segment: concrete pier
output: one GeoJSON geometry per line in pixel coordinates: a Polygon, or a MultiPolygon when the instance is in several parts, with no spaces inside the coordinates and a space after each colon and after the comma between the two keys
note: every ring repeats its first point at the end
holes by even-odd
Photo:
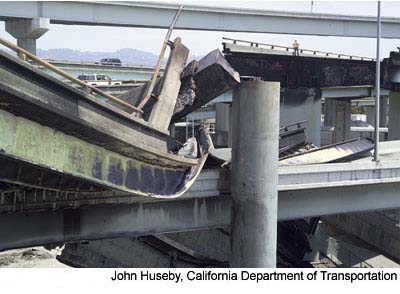
{"type": "Polygon", "coordinates": [[[325,99],[324,108],[324,126],[330,127],[335,125],[335,108],[336,104],[334,99],[325,99]]]}
{"type": "Polygon", "coordinates": [[[400,92],[395,92],[391,91],[389,95],[389,110],[388,135],[388,139],[391,140],[399,140],[400,138],[400,114],[399,116],[400,110],[400,92]]]}
{"type": "Polygon", "coordinates": [[[226,103],[215,103],[215,113],[216,117],[215,124],[215,143],[214,143],[216,147],[231,147],[231,135],[230,131],[231,117],[230,119],[231,113],[231,108],[230,104],[226,103]]]}
{"type": "Polygon", "coordinates": [[[366,107],[365,105],[366,120],[371,126],[375,126],[375,105],[367,105],[366,107]]]}
{"type": "Polygon", "coordinates": [[[335,99],[335,127],[333,137],[333,142],[335,143],[350,140],[351,136],[350,132],[351,130],[351,100],[339,99],[335,99]]]}
{"type": "MultiPolygon", "coordinates": [[[[381,96],[380,99],[380,117],[379,115],[380,121],[379,126],[382,127],[387,127],[388,121],[387,117],[388,115],[388,97],[384,96],[381,96]]],[[[370,125],[375,126],[375,105],[365,105],[364,108],[366,116],[366,120],[370,125]]]]}
{"type": "MultiPolygon", "coordinates": [[[[343,99],[329,98],[325,99],[324,112],[325,117],[324,120],[324,125],[328,127],[334,126],[334,129],[332,137],[332,142],[328,143],[335,143],[345,141],[351,138],[351,99],[343,99]]],[[[371,118],[371,115],[367,115],[367,117],[371,118]]],[[[373,108],[370,112],[373,113],[373,108]]]]}
{"type": "Polygon", "coordinates": [[[251,81],[244,82],[233,93],[232,134],[232,199],[231,230],[231,267],[276,267],[277,229],[278,163],[279,119],[280,89],[280,83],[274,82],[258,82],[251,81]]]}
{"type": "Polygon", "coordinates": [[[388,97],[386,96],[382,97],[381,95],[380,100],[380,117],[379,115],[380,121],[380,127],[387,127],[388,123],[388,97]]]}
{"type": "Polygon", "coordinates": [[[36,40],[39,38],[49,30],[50,20],[47,18],[37,18],[33,19],[10,19],[6,21],[5,27],[7,32],[17,39],[17,45],[30,52],[36,55],[36,40]]]}

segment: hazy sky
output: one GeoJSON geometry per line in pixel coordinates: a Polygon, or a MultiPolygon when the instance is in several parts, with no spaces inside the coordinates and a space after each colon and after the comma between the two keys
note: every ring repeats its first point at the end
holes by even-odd
{"type": "MultiPolygon", "coordinates": [[[[155,29],[100,27],[56,25],[51,25],[50,30],[38,40],[38,47],[43,49],[58,48],[68,48],[86,51],[113,51],[123,48],[134,48],[158,54],[165,34],[167,30],[155,29]]],[[[267,34],[235,33],[175,30],[173,36],[182,36],[183,42],[191,49],[191,54],[202,55],[216,48],[221,48],[222,37],[228,37],[281,45],[290,46],[294,39],[298,39],[302,48],[374,57],[375,53],[376,43],[375,39],[361,38],[322,37],[267,34]]],[[[163,2],[175,3],[244,8],[254,8],[270,10],[300,11],[309,12],[311,8],[311,1],[223,1],[200,1],[178,0],[163,2]]],[[[350,14],[376,16],[376,1],[314,1],[313,12],[320,13],[350,14]]],[[[399,17],[400,7],[400,2],[382,1],[381,11],[383,17],[399,17]]],[[[400,40],[382,39],[382,56],[387,56],[390,51],[400,45],[400,40]]],[[[0,21],[0,36],[5,37],[10,40],[14,40],[4,29],[4,23],[0,21]]]]}

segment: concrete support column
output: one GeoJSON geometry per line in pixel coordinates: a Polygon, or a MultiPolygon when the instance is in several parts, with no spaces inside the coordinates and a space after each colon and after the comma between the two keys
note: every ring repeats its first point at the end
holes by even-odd
{"type": "Polygon", "coordinates": [[[389,113],[388,134],[388,139],[391,140],[400,140],[400,92],[390,92],[389,97],[389,113]]]}
{"type": "MultiPolygon", "coordinates": [[[[387,127],[388,119],[387,121],[388,109],[388,97],[382,97],[381,95],[380,102],[380,122],[379,126],[382,127],[387,127]]],[[[366,115],[366,120],[370,125],[375,126],[375,106],[373,105],[364,106],[364,107],[366,115]]]]}
{"type": "Polygon", "coordinates": [[[18,46],[36,55],[37,48],[36,47],[36,39],[24,38],[18,38],[17,41],[17,46],[18,46]]]}
{"type": "Polygon", "coordinates": [[[367,105],[369,106],[365,106],[366,120],[370,125],[375,126],[375,106],[373,105],[367,105]]]}
{"type": "Polygon", "coordinates": [[[320,254],[319,250],[322,245],[320,241],[320,231],[319,233],[320,228],[319,223],[314,233],[310,236],[309,237],[309,243],[311,250],[311,252],[308,252],[304,257],[304,261],[315,262],[319,262],[320,260],[320,254]]]}
{"type": "Polygon", "coordinates": [[[325,99],[324,108],[324,126],[330,127],[335,125],[335,99],[325,99]]]}
{"type": "Polygon", "coordinates": [[[301,87],[297,88],[281,88],[281,93],[280,100],[281,98],[280,113],[280,125],[281,127],[301,121],[308,121],[304,124],[306,128],[305,133],[307,142],[312,143],[317,146],[320,146],[321,140],[321,94],[321,90],[317,88],[310,88],[301,87]]]}
{"type": "Polygon", "coordinates": [[[341,142],[346,141],[351,139],[351,100],[344,100],[334,99],[336,104],[335,108],[335,125],[333,137],[333,143],[341,142]]]}
{"type": "Polygon", "coordinates": [[[5,28],[7,32],[17,39],[17,45],[30,52],[36,55],[36,39],[40,38],[44,34],[49,30],[50,20],[47,18],[37,18],[35,19],[10,19],[6,20],[5,28]]]}
{"type": "Polygon", "coordinates": [[[214,143],[216,147],[230,147],[231,145],[230,122],[231,124],[230,113],[231,106],[227,103],[215,103],[215,112],[216,116],[215,125],[215,141],[214,143]]]}
{"type": "Polygon", "coordinates": [[[380,127],[387,127],[388,123],[388,97],[382,97],[381,95],[380,102],[380,127]]]}
{"type": "Polygon", "coordinates": [[[234,90],[232,116],[232,200],[231,227],[231,267],[276,267],[277,231],[278,165],[279,145],[279,122],[280,84],[276,82],[263,82],[250,81],[243,82],[241,86],[234,90]]]}

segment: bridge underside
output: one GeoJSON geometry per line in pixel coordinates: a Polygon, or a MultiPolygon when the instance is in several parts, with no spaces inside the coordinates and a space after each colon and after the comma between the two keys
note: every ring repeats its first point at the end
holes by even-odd
{"type": "MultiPolygon", "coordinates": [[[[122,204],[124,200],[115,199],[112,205],[85,207],[73,209],[38,212],[24,212],[0,215],[0,220],[8,226],[0,226],[0,233],[1,239],[0,250],[47,244],[62,243],[74,241],[136,236],[230,226],[230,195],[221,195],[198,198],[190,197],[172,201],[157,201],[122,204]]],[[[362,186],[356,186],[313,189],[297,191],[279,191],[278,216],[279,220],[288,220],[308,217],[393,208],[400,207],[400,201],[398,194],[400,183],[378,184],[369,185],[367,190],[362,186]]]]}
{"type": "MultiPolygon", "coordinates": [[[[0,220],[8,226],[0,226],[0,235],[1,239],[0,250],[46,244],[61,243],[73,241],[135,236],[230,226],[230,171],[215,168],[203,170],[189,191],[180,198],[174,199],[156,199],[108,190],[97,191],[93,187],[90,194],[79,191],[62,192],[38,187],[23,188],[15,183],[1,193],[0,210],[0,220]]],[[[398,192],[400,188],[400,164],[390,152],[397,150],[395,142],[387,146],[385,142],[381,152],[388,151],[389,158],[382,154],[382,163],[378,166],[368,158],[358,159],[362,162],[320,164],[304,166],[280,166],[279,173],[278,219],[282,221],[317,216],[400,207],[398,192]]],[[[72,187],[72,182],[66,182],[72,187]]]]}

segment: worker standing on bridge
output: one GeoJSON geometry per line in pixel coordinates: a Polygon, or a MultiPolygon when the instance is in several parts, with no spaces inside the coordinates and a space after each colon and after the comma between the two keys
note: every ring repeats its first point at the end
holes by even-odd
{"type": "Polygon", "coordinates": [[[299,56],[299,44],[297,40],[295,40],[293,44],[293,48],[294,50],[293,55],[295,56],[299,56]]]}

